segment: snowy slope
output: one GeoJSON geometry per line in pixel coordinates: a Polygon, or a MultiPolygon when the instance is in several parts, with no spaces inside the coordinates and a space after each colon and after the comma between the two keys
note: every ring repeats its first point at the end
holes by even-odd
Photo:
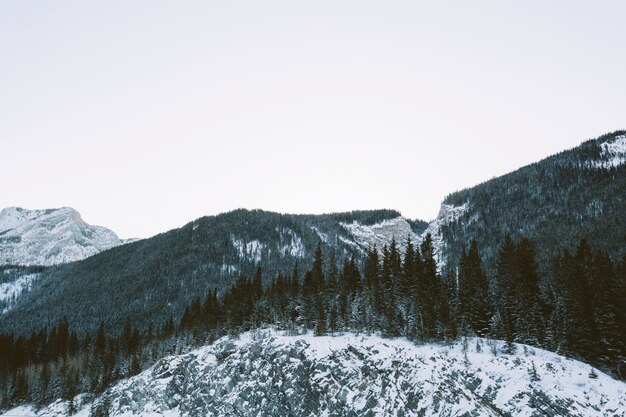
{"type": "MultiPolygon", "coordinates": [[[[196,416],[200,415],[281,416],[328,416],[332,415],[361,416],[561,416],[624,416],[626,412],[626,385],[597,371],[596,378],[590,378],[591,366],[538,349],[518,344],[514,355],[503,354],[503,342],[475,338],[449,345],[432,344],[416,345],[404,339],[385,339],[374,336],[345,335],[332,337],[286,336],[279,332],[267,330],[246,333],[237,340],[224,338],[212,345],[181,355],[163,359],[150,369],[135,377],[122,381],[91,403],[77,399],[83,416],[95,404],[110,404],[110,416],[196,416]]],[[[58,402],[40,411],[39,415],[62,415],[63,404],[58,402]]],[[[5,414],[34,413],[32,409],[22,407],[5,414]]]]}
{"type": "Polygon", "coordinates": [[[421,242],[420,237],[414,233],[410,225],[404,217],[398,217],[397,218],[385,220],[381,222],[371,225],[362,224],[355,221],[351,223],[340,223],[342,227],[352,234],[353,240],[342,239],[343,242],[356,248],[364,253],[371,247],[380,250],[386,245],[389,246],[394,238],[401,249],[406,245],[407,239],[410,238],[414,244],[421,242]]]}
{"type": "Polygon", "coordinates": [[[90,225],[85,222],[77,211],[71,208],[65,208],[42,210],[28,210],[15,207],[3,209],[0,213],[0,264],[41,265],[51,265],[79,260],[126,242],[119,239],[117,235],[112,231],[103,227],[90,225]]]}

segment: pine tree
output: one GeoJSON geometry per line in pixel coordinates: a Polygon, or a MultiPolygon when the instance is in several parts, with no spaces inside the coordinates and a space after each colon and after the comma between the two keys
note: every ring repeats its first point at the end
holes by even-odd
{"type": "Polygon", "coordinates": [[[542,311],[539,294],[539,277],[535,260],[535,253],[534,248],[529,239],[522,238],[516,249],[516,257],[517,277],[516,281],[517,295],[517,299],[515,317],[516,322],[517,340],[523,343],[538,345],[542,344],[544,340],[545,334],[543,323],[542,311]]]}
{"type": "Polygon", "coordinates": [[[421,313],[421,338],[427,340],[431,340],[437,337],[436,331],[438,322],[437,311],[440,298],[440,286],[436,262],[434,259],[434,249],[432,243],[432,236],[428,233],[420,246],[421,267],[419,272],[418,279],[419,309],[421,313]]]}
{"type": "Polygon", "coordinates": [[[509,348],[512,349],[513,343],[515,337],[516,307],[517,297],[516,288],[517,284],[516,263],[516,247],[510,236],[506,235],[498,253],[496,277],[497,290],[498,316],[499,320],[496,321],[497,328],[495,330],[497,335],[505,339],[509,348]]]}

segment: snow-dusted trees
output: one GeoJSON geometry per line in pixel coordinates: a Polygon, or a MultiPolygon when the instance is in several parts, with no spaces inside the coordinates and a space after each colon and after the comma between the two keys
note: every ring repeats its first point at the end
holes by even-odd
{"type": "Polygon", "coordinates": [[[369,249],[361,266],[353,256],[339,264],[333,255],[325,266],[325,256],[319,245],[312,264],[301,279],[300,267],[296,264],[290,274],[280,274],[265,287],[260,267],[251,279],[242,275],[229,290],[221,294],[214,290],[191,301],[180,318],[172,318],[143,330],[129,317],[121,329],[109,328],[102,321],[94,333],[75,334],[75,324],[64,318],[49,329],[44,328],[28,337],[0,333],[0,408],[27,401],[43,404],[60,397],[69,399],[78,392],[101,392],[120,378],[135,374],[166,354],[179,353],[225,334],[234,334],[268,325],[294,332],[311,331],[318,335],[352,332],[377,332],[389,336],[403,336],[418,342],[453,339],[459,327],[462,332],[508,340],[541,346],[583,358],[606,369],[615,369],[618,358],[625,356],[626,298],[626,258],[616,264],[602,251],[594,251],[589,243],[582,241],[572,256],[567,250],[558,256],[551,271],[541,273],[536,264],[533,244],[525,238],[517,242],[507,236],[500,247],[495,273],[490,279],[482,264],[478,243],[473,240],[461,254],[458,275],[440,276],[434,259],[432,239],[428,235],[418,247],[409,241],[401,248],[395,240],[387,247],[369,249]]]}

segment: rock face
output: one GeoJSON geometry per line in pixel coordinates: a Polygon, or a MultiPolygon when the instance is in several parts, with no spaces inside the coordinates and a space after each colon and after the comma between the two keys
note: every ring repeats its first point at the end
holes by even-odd
{"type": "Polygon", "coordinates": [[[440,210],[436,219],[431,222],[423,234],[420,240],[424,238],[428,233],[432,236],[435,258],[439,267],[441,268],[445,266],[447,262],[447,244],[443,234],[443,229],[451,223],[459,221],[469,209],[469,204],[467,203],[460,206],[455,206],[446,204],[442,204],[440,210]]]}
{"type": "MultiPolygon", "coordinates": [[[[626,412],[626,385],[597,371],[590,377],[591,367],[539,349],[517,344],[515,354],[503,354],[503,342],[475,338],[449,345],[432,344],[416,345],[404,339],[384,339],[373,336],[346,335],[333,337],[287,336],[270,330],[247,333],[235,341],[224,337],[212,345],[182,355],[165,358],[140,375],[123,381],[93,400],[83,400],[87,396],[78,396],[76,403],[82,402],[80,415],[107,405],[110,416],[219,416],[228,415],[251,416],[555,416],[561,417],[624,416],[626,412]]],[[[57,411],[63,408],[57,402],[51,406],[57,411]]],[[[45,407],[38,415],[47,415],[45,407]]]]}
{"type": "Polygon", "coordinates": [[[123,243],[114,232],[106,228],[87,224],[76,210],[67,207],[58,209],[36,210],[28,210],[15,207],[3,209],[0,213],[0,264],[41,265],[52,265],[80,260],[123,243]]]}
{"type": "Polygon", "coordinates": [[[389,246],[394,238],[399,247],[404,248],[409,237],[415,245],[421,243],[421,238],[413,232],[411,226],[404,217],[398,217],[390,219],[371,225],[362,224],[355,221],[351,223],[340,223],[352,236],[354,240],[343,239],[343,242],[351,245],[357,248],[364,253],[370,248],[376,248],[381,251],[385,245],[389,246]]]}

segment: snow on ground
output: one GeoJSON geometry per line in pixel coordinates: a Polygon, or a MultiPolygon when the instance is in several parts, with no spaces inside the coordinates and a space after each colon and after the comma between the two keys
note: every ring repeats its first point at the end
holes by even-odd
{"type": "MultiPolygon", "coordinates": [[[[68,401],[57,400],[57,401],[42,409],[37,409],[33,406],[22,406],[11,409],[4,412],[0,412],[0,417],[56,417],[67,416],[68,405],[68,401]]],[[[77,412],[72,416],[77,417],[90,417],[90,403],[84,401],[86,396],[80,395],[75,397],[75,401],[77,412]]]]}
{"type": "MultiPolygon", "coordinates": [[[[328,416],[332,415],[411,416],[506,416],[533,417],[543,415],[565,417],[626,416],[626,384],[595,370],[596,378],[590,377],[591,366],[543,350],[523,345],[515,345],[515,355],[504,354],[504,342],[477,338],[471,338],[450,344],[415,344],[405,339],[387,339],[376,336],[349,334],[337,336],[290,335],[274,330],[259,330],[246,333],[235,339],[225,337],[213,344],[182,355],[165,358],[143,373],[119,383],[95,401],[102,402],[105,398],[111,403],[110,416],[126,417],[141,416],[254,415],[285,415],[328,416]]],[[[62,403],[58,402],[40,411],[38,415],[53,415],[51,410],[62,411],[62,403]]],[[[24,407],[9,411],[5,415],[22,412],[24,407]]],[[[82,412],[90,407],[77,400],[82,412]]]]}

